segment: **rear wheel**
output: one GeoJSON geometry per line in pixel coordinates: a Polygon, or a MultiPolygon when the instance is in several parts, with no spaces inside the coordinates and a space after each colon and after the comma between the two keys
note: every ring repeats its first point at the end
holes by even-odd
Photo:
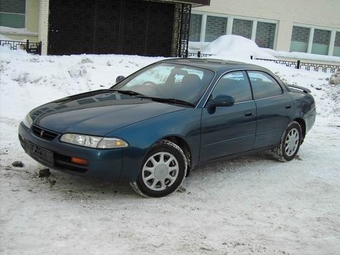
{"type": "Polygon", "coordinates": [[[136,181],[130,184],[137,193],[144,197],[162,197],[171,194],[179,188],[184,180],[187,170],[187,160],[182,149],[179,146],[172,142],[167,140],[162,140],[154,145],[145,158],[141,171],[136,181]]]}
{"type": "Polygon", "coordinates": [[[302,132],[301,127],[299,123],[294,121],[294,122],[290,123],[287,128],[282,138],[279,146],[273,150],[273,151],[275,155],[278,160],[283,162],[288,161],[294,159],[298,152],[302,139],[302,132]]]}

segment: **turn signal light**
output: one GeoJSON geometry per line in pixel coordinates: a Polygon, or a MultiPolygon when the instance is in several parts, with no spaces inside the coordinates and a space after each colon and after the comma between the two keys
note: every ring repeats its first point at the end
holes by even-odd
{"type": "Polygon", "coordinates": [[[71,160],[71,162],[76,164],[86,166],[88,165],[88,161],[85,159],[78,158],[74,157],[72,157],[71,160]]]}

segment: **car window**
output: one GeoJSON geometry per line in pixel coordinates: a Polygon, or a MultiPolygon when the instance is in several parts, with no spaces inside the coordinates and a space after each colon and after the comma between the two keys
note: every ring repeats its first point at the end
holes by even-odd
{"type": "Polygon", "coordinates": [[[248,75],[251,83],[255,99],[259,99],[269,97],[277,96],[282,94],[283,92],[281,87],[278,83],[273,77],[266,73],[258,71],[248,71],[248,75]]]}
{"type": "Polygon", "coordinates": [[[143,72],[138,75],[128,83],[127,82],[126,87],[132,87],[138,85],[142,85],[149,82],[149,83],[158,84],[164,84],[171,73],[173,67],[164,65],[160,65],[162,66],[157,66],[148,70],[145,72],[143,72]]]}
{"type": "Polygon", "coordinates": [[[199,100],[214,76],[214,72],[213,71],[196,67],[178,64],[164,63],[160,63],[149,67],[149,68],[141,70],[119,84],[114,89],[134,91],[144,95],[145,96],[161,98],[168,98],[181,100],[196,104],[199,100]]]}
{"type": "Polygon", "coordinates": [[[213,98],[214,98],[218,95],[222,94],[223,95],[227,95],[231,96],[235,99],[235,103],[251,100],[252,98],[251,91],[248,79],[245,74],[244,72],[238,71],[236,72],[228,73],[221,78],[216,85],[212,93],[213,98]]]}

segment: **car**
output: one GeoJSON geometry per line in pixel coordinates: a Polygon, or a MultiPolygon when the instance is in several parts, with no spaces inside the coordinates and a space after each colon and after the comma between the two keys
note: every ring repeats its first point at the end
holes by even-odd
{"type": "Polygon", "coordinates": [[[130,183],[136,192],[145,197],[162,197],[168,195],[179,189],[191,170],[202,164],[266,150],[273,151],[273,155],[280,161],[290,161],[296,156],[303,141],[315,122],[316,108],[314,99],[308,89],[294,85],[287,85],[269,70],[253,64],[215,59],[188,59],[175,58],[162,60],[147,66],[127,77],[118,76],[116,84],[109,88],[92,91],[63,98],[43,105],[31,110],[20,124],[18,129],[20,143],[27,154],[40,163],[52,169],[108,181],[122,180],[130,183]]]}

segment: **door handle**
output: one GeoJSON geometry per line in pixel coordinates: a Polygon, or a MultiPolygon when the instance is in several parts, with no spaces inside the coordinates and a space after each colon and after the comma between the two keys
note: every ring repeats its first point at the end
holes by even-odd
{"type": "Polygon", "coordinates": [[[247,116],[253,116],[253,112],[249,111],[251,112],[245,112],[244,115],[247,116]]]}
{"type": "Polygon", "coordinates": [[[285,107],[286,109],[290,109],[291,107],[291,105],[286,105],[285,107]]]}

